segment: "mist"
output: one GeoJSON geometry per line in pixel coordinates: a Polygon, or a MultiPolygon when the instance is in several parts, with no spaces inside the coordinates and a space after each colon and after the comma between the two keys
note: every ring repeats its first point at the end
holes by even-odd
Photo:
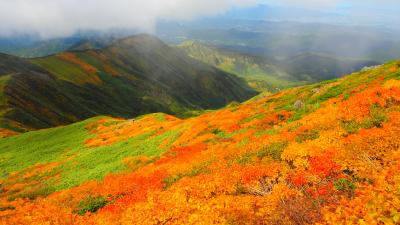
{"type": "Polygon", "coordinates": [[[111,1],[105,0],[37,0],[33,1],[29,0],[0,0],[0,36],[8,36],[18,34],[35,34],[45,37],[58,37],[67,36],[79,30],[104,30],[116,28],[131,29],[150,33],[154,31],[154,27],[157,20],[189,20],[204,16],[214,16],[225,12],[230,9],[253,6],[257,4],[257,0],[193,0],[189,1],[185,0],[115,0],[111,1]]]}
{"type": "Polygon", "coordinates": [[[399,24],[400,16],[398,12],[400,8],[400,2],[393,0],[353,0],[349,1],[339,0],[217,0],[145,0],[116,0],[110,1],[104,0],[0,0],[0,37],[27,34],[33,34],[43,37],[65,37],[81,30],[90,30],[105,31],[111,29],[133,29],[141,32],[154,33],[156,21],[189,21],[200,18],[220,16],[232,10],[240,10],[244,8],[254,7],[261,4],[275,5],[334,13],[341,16],[344,21],[350,20],[357,24],[381,24],[387,22],[394,26],[399,24]]]}

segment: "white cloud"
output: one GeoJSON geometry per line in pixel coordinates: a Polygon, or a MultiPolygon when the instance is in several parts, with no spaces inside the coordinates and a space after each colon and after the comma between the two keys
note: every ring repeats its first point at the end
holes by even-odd
{"type": "Polygon", "coordinates": [[[34,32],[44,36],[61,36],[70,34],[79,29],[97,29],[101,30],[118,27],[123,28],[132,28],[144,31],[151,31],[157,19],[174,20],[189,20],[197,17],[215,15],[222,13],[233,7],[244,7],[256,5],[258,0],[0,0],[0,35],[7,35],[15,33],[30,33],[34,32]]]}

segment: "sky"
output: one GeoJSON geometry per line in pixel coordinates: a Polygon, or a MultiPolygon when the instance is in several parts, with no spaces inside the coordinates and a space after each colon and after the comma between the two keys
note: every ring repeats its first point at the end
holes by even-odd
{"type": "Polygon", "coordinates": [[[345,17],[359,23],[371,24],[376,23],[393,23],[397,24],[400,19],[400,0],[394,0],[111,0],[0,0],[0,36],[8,36],[18,34],[37,34],[44,37],[53,37],[68,36],[79,30],[105,30],[115,28],[123,28],[136,29],[143,32],[153,32],[157,20],[178,21],[186,21],[206,17],[218,16],[233,10],[256,7],[261,4],[276,6],[300,8],[340,13],[345,17]]]}

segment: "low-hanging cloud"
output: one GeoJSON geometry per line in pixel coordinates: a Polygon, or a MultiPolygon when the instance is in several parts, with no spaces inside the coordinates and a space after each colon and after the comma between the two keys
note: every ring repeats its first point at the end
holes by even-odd
{"type": "Polygon", "coordinates": [[[279,4],[288,6],[317,8],[318,10],[333,9],[344,4],[353,6],[347,10],[347,17],[351,19],[369,21],[384,18],[391,23],[398,25],[400,20],[400,15],[397,11],[400,7],[400,1],[396,0],[0,0],[0,37],[16,34],[37,34],[43,37],[67,36],[79,30],[106,30],[114,28],[134,29],[143,32],[153,32],[157,20],[170,20],[174,21],[187,20],[207,16],[219,15],[233,8],[251,7],[260,4],[279,4]]]}
{"type": "Polygon", "coordinates": [[[189,20],[197,17],[217,15],[222,13],[234,7],[245,7],[257,5],[258,0],[111,0],[6,0],[0,0],[0,36],[11,35],[17,33],[35,33],[45,37],[56,36],[63,36],[71,34],[76,31],[81,29],[104,30],[114,28],[130,28],[142,31],[151,32],[154,27],[155,23],[158,19],[169,20],[189,20]]]}

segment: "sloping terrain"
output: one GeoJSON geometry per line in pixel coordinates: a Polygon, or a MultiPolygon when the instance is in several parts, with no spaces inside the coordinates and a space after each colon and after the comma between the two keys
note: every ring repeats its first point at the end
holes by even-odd
{"type": "Polygon", "coordinates": [[[290,75],[280,68],[278,61],[272,58],[265,58],[252,55],[248,55],[233,51],[225,50],[191,41],[187,41],[177,46],[189,55],[189,56],[208,64],[215,66],[223,70],[237,75],[244,78],[250,86],[260,91],[276,92],[280,89],[303,84],[305,83],[290,75]]]}
{"type": "Polygon", "coordinates": [[[66,52],[46,57],[27,60],[5,55],[0,55],[0,73],[1,77],[0,86],[0,127],[17,131],[49,127],[67,124],[98,115],[108,115],[127,118],[153,112],[163,112],[181,115],[191,110],[211,109],[221,107],[233,101],[243,101],[253,96],[257,93],[247,86],[245,82],[232,75],[192,59],[174,49],[169,47],[156,38],[146,35],[140,35],[121,40],[104,49],[66,52]]]}
{"type": "Polygon", "coordinates": [[[0,166],[2,178],[0,182],[0,222],[6,224],[250,224],[398,224],[400,216],[400,177],[398,171],[400,167],[400,62],[396,61],[338,79],[290,89],[271,95],[260,95],[242,104],[231,104],[225,108],[186,119],[180,119],[164,114],[152,114],[129,120],[106,117],[98,117],[66,126],[30,132],[0,140],[0,166]]]}
{"type": "Polygon", "coordinates": [[[279,60],[270,57],[245,54],[238,51],[223,49],[198,43],[191,41],[187,41],[178,46],[178,47],[187,53],[189,56],[211,65],[215,66],[223,70],[237,75],[244,78],[250,86],[260,91],[276,92],[284,88],[302,85],[329,79],[337,78],[342,76],[359,70],[366,66],[370,66],[380,64],[374,61],[370,60],[340,59],[320,54],[310,53],[305,53],[279,60]]]}
{"type": "Polygon", "coordinates": [[[364,67],[371,66],[380,64],[377,61],[369,60],[344,59],[336,58],[335,57],[321,54],[311,53],[304,53],[285,59],[280,62],[281,68],[289,74],[294,74],[298,80],[303,80],[314,81],[330,79],[343,76],[343,75],[358,71],[364,67]]]}
{"type": "Polygon", "coordinates": [[[0,37],[0,52],[12,55],[26,58],[41,57],[66,51],[70,50],[87,49],[89,48],[94,49],[98,49],[103,48],[107,46],[112,42],[122,36],[125,37],[128,35],[97,34],[88,32],[90,33],[84,34],[84,33],[72,35],[72,36],[63,38],[59,38],[45,39],[33,36],[24,36],[26,35],[7,37],[0,37]]]}

